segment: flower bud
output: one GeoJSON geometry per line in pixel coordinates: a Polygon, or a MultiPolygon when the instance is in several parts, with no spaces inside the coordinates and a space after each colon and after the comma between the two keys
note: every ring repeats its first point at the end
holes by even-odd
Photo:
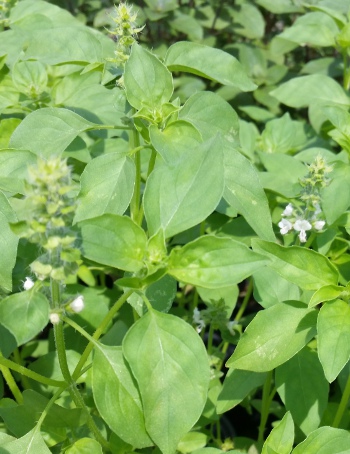
{"type": "Polygon", "coordinates": [[[34,282],[33,281],[30,277],[26,277],[26,279],[24,283],[23,284],[23,289],[27,291],[28,290],[29,290],[34,286],[34,282]]]}
{"type": "Polygon", "coordinates": [[[80,313],[84,308],[85,306],[84,301],[84,297],[81,295],[80,295],[72,301],[69,306],[70,306],[71,310],[76,313],[80,313]]]}
{"type": "Polygon", "coordinates": [[[50,321],[53,325],[58,324],[60,321],[60,317],[59,313],[55,312],[51,312],[53,313],[50,313],[49,317],[50,321]]]}

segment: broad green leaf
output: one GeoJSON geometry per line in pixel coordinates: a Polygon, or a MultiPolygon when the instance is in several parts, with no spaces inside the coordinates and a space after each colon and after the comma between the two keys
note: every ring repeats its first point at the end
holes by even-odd
{"type": "Polygon", "coordinates": [[[339,286],[335,285],[327,285],[318,289],[312,296],[309,303],[309,307],[313,307],[322,302],[333,300],[339,297],[340,297],[343,292],[349,292],[350,288],[348,287],[339,286]]]}
{"type": "MultiPolygon", "coordinates": [[[[0,149],[4,149],[8,147],[11,135],[19,124],[20,124],[21,120],[17,118],[5,118],[0,121],[0,149]]],[[[1,88],[0,90],[0,106],[1,104],[1,88]]],[[[6,97],[6,93],[5,91],[5,95],[6,97]]],[[[0,109],[1,111],[1,106],[0,109]]]]}
{"type": "Polygon", "coordinates": [[[329,185],[322,190],[322,206],[328,225],[333,223],[350,207],[350,165],[340,162],[336,162],[333,166],[333,170],[330,175],[331,181],[329,185]]]}
{"type": "MultiPolygon", "coordinates": [[[[46,27],[35,31],[35,33],[31,33],[31,38],[25,52],[25,58],[29,60],[36,60],[49,65],[54,65],[72,63],[90,63],[99,62],[104,63],[104,59],[109,55],[113,55],[114,45],[106,37],[102,37],[85,27],[64,25],[56,27],[51,27],[52,21],[50,21],[46,27]]],[[[38,26],[38,20],[43,16],[39,15],[33,15],[26,20],[26,25],[28,28],[38,26]]]]}
{"type": "Polygon", "coordinates": [[[291,413],[294,421],[306,435],[319,426],[323,414],[327,406],[329,386],[324,376],[323,371],[316,352],[306,347],[288,361],[276,369],[276,387],[279,394],[286,407],[291,413]]]}
{"type": "Polygon", "coordinates": [[[38,61],[18,61],[14,66],[12,70],[12,77],[14,84],[18,90],[30,96],[39,96],[46,89],[48,81],[48,76],[46,70],[45,65],[38,61]]]}
{"type": "Polygon", "coordinates": [[[179,441],[193,426],[201,415],[206,401],[209,382],[209,365],[206,350],[202,341],[193,328],[180,318],[151,310],[134,324],[125,337],[123,343],[123,352],[137,381],[141,396],[147,431],[154,442],[164,454],[171,454],[175,453],[179,441]]]}
{"type": "Polygon", "coordinates": [[[130,203],[134,188],[135,174],[135,165],[131,158],[115,153],[110,153],[97,157],[87,164],[81,176],[81,189],[78,198],[78,205],[75,217],[73,222],[78,222],[83,220],[93,218],[105,214],[123,214],[130,203]]]}
{"type": "Polygon", "coordinates": [[[132,48],[131,54],[125,66],[124,81],[127,98],[129,102],[134,108],[139,109],[144,106],[146,106],[152,109],[160,108],[162,104],[168,102],[173,92],[173,86],[172,75],[160,60],[154,55],[142,47],[135,43],[132,48]]]}
{"type": "Polygon", "coordinates": [[[16,339],[18,347],[19,346],[27,342],[35,336],[47,325],[49,318],[49,302],[45,296],[34,289],[14,294],[7,297],[0,301],[0,318],[2,325],[6,327],[14,336],[16,339]]]}
{"type": "Polygon", "coordinates": [[[297,13],[302,11],[301,7],[295,5],[293,1],[294,0],[280,0],[277,2],[274,0],[257,0],[256,3],[262,6],[262,7],[275,14],[297,13]]]}
{"type": "Polygon", "coordinates": [[[350,450],[349,448],[350,444],[350,433],[346,430],[325,426],[319,428],[308,435],[308,437],[293,450],[291,454],[349,454],[350,450]]]}
{"type": "Polygon", "coordinates": [[[212,139],[218,132],[230,142],[237,141],[239,126],[239,120],[237,114],[230,104],[225,101],[218,95],[211,92],[204,91],[193,94],[186,102],[179,113],[179,119],[184,120],[194,125],[201,134],[204,140],[212,139]]]}
{"type": "Polygon", "coordinates": [[[168,273],[175,277],[179,281],[207,288],[215,288],[226,287],[240,282],[244,279],[251,275],[254,271],[267,264],[267,260],[261,255],[254,252],[242,243],[229,238],[207,235],[199,238],[187,244],[183,247],[179,249],[173,249],[170,254],[168,262],[168,273]]]}
{"type": "Polygon", "coordinates": [[[240,153],[230,146],[229,142],[225,142],[224,152],[225,178],[225,186],[224,197],[227,202],[241,214],[245,217],[246,220],[259,236],[267,240],[273,241],[275,237],[272,227],[272,222],[267,198],[265,193],[259,180],[259,175],[252,164],[240,153]]]}
{"type": "Polygon", "coordinates": [[[200,133],[190,122],[179,120],[171,123],[162,130],[157,127],[158,126],[151,125],[149,129],[151,142],[155,149],[162,157],[166,163],[173,164],[179,160],[190,149],[197,148],[202,141],[202,137],[200,133]]]}
{"type": "Polygon", "coordinates": [[[143,265],[143,258],[146,250],[147,240],[145,232],[128,217],[119,216],[119,215],[106,214],[80,223],[82,238],[83,255],[90,259],[102,264],[111,266],[128,271],[138,271],[143,265]]]}
{"type": "Polygon", "coordinates": [[[232,9],[233,16],[234,22],[234,32],[247,38],[254,39],[263,38],[264,35],[265,25],[264,17],[258,8],[252,4],[248,3],[241,3],[239,11],[232,9]]]}
{"type": "Polygon", "coordinates": [[[303,45],[322,47],[335,46],[335,37],[338,33],[339,29],[336,23],[329,15],[322,12],[310,12],[297,18],[293,25],[285,30],[278,36],[293,42],[303,45]]]}
{"type": "Polygon", "coordinates": [[[289,360],[298,352],[313,338],[316,333],[316,326],[317,312],[313,309],[309,309],[299,302],[295,301],[286,301],[258,312],[243,334],[233,354],[226,363],[227,367],[231,367],[258,372],[265,372],[273,369],[289,360]]]}
{"type": "Polygon", "coordinates": [[[338,272],[332,263],[324,256],[312,250],[301,247],[294,246],[288,247],[281,246],[275,243],[265,241],[257,239],[252,239],[252,246],[255,251],[265,255],[271,259],[268,265],[284,278],[293,283],[306,290],[316,290],[325,285],[337,284],[338,280],[338,272]]]}
{"type": "Polygon", "coordinates": [[[253,276],[254,282],[254,297],[256,300],[262,307],[267,308],[276,304],[282,301],[293,300],[299,300],[301,295],[299,294],[301,293],[298,286],[288,281],[282,277],[275,271],[268,267],[264,267],[254,272],[253,276]]]}
{"type": "Polygon", "coordinates": [[[191,453],[196,450],[205,447],[207,443],[208,437],[205,433],[192,431],[186,434],[180,441],[177,447],[177,451],[181,452],[183,454],[191,453]]]}
{"type": "Polygon", "coordinates": [[[275,97],[282,103],[288,106],[298,108],[307,107],[315,100],[341,104],[348,106],[350,102],[349,98],[341,86],[333,79],[327,76],[318,74],[313,74],[294,78],[282,84],[276,89],[270,92],[270,95],[275,97]]]}
{"type": "Polygon", "coordinates": [[[15,265],[17,252],[18,238],[12,231],[9,225],[9,222],[16,222],[17,220],[16,216],[9,203],[5,195],[0,190],[0,248],[1,252],[0,257],[0,288],[2,288],[6,291],[12,291],[12,271],[15,265]]]}
{"type": "Polygon", "coordinates": [[[123,356],[121,347],[117,346],[106,346],[98,343],[95,347],[95,351],[92,368],[92,387],[94,399],[98,410],[111,429],[124,441],[139,449],[153,445],[153,443],[146,432],[143,411],[139,392],[129,368],[123,356]]]}
{"type": "Polygon", "coordinates": [[[42,108],[31,113],[24,119],[12,135],[9,147],[28,150],[44,158],[54,155],[60,155],[75,138],[82,132],[93,128],[94,124],[86,120],[72,111],[61,108],[42,108]]]}
{"type": "Polygon", "coordinates": [[[218,414],[224,413],[238,405],[249,393],[262,385],[265,381],[267,374],[265,373],[255,372],[237,369],[230,369],[227,374],[223,383],[223,387],[218,397],[216,410],[218,414]]]}
{"type": "Polygon", "coordinates": [[[318,354],[326,377],[329,382],[333,382],[350,358],[350,308],[348,304],[341,300],[337,299],[336,301],[330,301],[325,303],[320,310],[317,323],[318,343],[318,354]]]}
{"type": "Polygon", "coordinates": [[[171,71],[182,71],[187,72],[201,76],[225,85],[236,87],[243,91],[253,91],[257,86],[250,80],[242,66],[236,58],[222,50],[213,48],[200,44],[188,42],[177,42],[168,49],[165,59],[165,63],[171,71]]]}
{"type": "Polygon", "coordinates": [[[293,447],[294,439],[294,426],[293,419],[288,411],[284,416],[282,420],[273,428],[266,440],[263,446],[261,454],[290,454],[293,447]]]}
{"type": "Polygon", "coordinates": [[[50,454],[51,452],[45,443],[42,437],[38,428],[35,428],[19,439],[2,444],[0,448],[0,452],[8,454],[50,454]]]}
{"type": "Polygon", "coordinates": [[[216,136],[214,139],[204,142],[196,150],[190,150],[183,154],[181,159],[171,165],[164,164],[157,166],[148,179],[146,185],[144,197],[144,210],[150,235],[154,234],[162,227],[166,238],[173,236],[198,224],[208,217],[215,209],[221,199],[224,187],[223,174],[223,158],[220,139],[216,136]]]}
{"type": "Polygon", "coordinates": [[[37,157],[31,152],[23,150],[5,149],[0,151],[0,189],[10,192],[24,194],[25,191],[24,186],[24,181],[27,175],[28,166],[35,165],[37,161],[37,157]]]}
{"type": "Polygon", "coordinates": [[[261,152],[259,156],[267,172],[260,172],[259,174],[260,180],[264,188],[273,191],[286,197],[287,198],[291,198],[299,196],[300,192],[300,186],[299,179],[304,177],[307,173],[307,169],[305,165],[291,156],[282,154],[272,154],[261,152]]]}
{"type": "Polygon", "coordinates": [[[66,450],[66,454],[103,454],[102,448],[100,444],[96,440],[89,438],[84,437],[78,440],[70,447],[66,450]]]}
{"type": "MultiPolygon", "coordinates": [[[[5,423],[7,429],[17,437],[21,437],[34,428],[43,411],[45,410],[50,400],[41,394],[31,389],[27,389],[22,393],[23,397],[23,404],[6,407],[0,407],[0,413],[2,418],[5,423]]],[[[80,408],[65,408],[54,403],[50,408],[43,422],[42,427],[43,431],[50,435],[51,440],[58,442],[65,440],[65,429],[70,428],[77,429],[83,423],[85,419],[80,408]]]]}
{"type": "Polygon", "coordinates": [[[180,32],[185,33],[188,37],[189,41],[197,42],[203,40],[203,28],[198,20],[194,17],[188,14],[183,14],[176,10],[174,17],[171,21],[171,27],[180,32]]]}

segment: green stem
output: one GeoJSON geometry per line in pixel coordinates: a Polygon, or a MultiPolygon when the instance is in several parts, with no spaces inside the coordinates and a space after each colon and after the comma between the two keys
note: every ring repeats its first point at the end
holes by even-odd
{"type": "Polygon", "coordinates": [[[338,408],[333,422],[332,427],[337,428],[338,428],[343,416],[347,406],[350,396],[350,375],[349,375],[343,394],[338,408]]]}
{"type": "MultiPolygon", "coordinates": [[[[87,425],[94,435],[96,439],[101,445],[107,449],[109,449],[109,445],[100,432],[90,414],[89,410],[77,388],[76,384],[70,373],[67,360],[63,329],[64,329],[62,321],[54,325],[54,333],[57,355],[61,371],[64,379],[68,385],[68,390],[71,397],[76,406],[77,407],[82,409],[87,418],[87,425]]],[[[60,292],[59,283],[52,279],[51,282],[51,293],[52,303],[55,308],[59,307],[60,299],[60,292]]]]}
{"type": "MultiPolygon", "coordinates": [[[[22,359],[18,348],[17,347],[13,353],[13,358],[16,363],[21,366],[22,364],[22,359]]],[[[22,388],[25,389],[30,389],[31,387],[27,377],[25,375],[21,375],[21,380],[22,388]]]]}
{"type": "MultiPolygon", "coordinates": [[[[139,150],[134,155],[134,159],[136,171],[134,192],[132,198],[130,205],[131,213],[131,217],[134,222],[137,222],[139,215],[141,191],[141,155],[139,150]]],[[[140,140],[138,131],[134,128],[131,133],[130,138],[130,150],[137,149],[140,145],[140,140]]]]}
{"type": "MultiPolygon", "coordinates": [[[[102,321],[92,337],[96,342],[104,332],[104,331],[112,320],[115,315],[133,292],[135,290],[130,290],[123,294],[116,302],[102,321]]],[[[82,355],[72,375],[73,379],[77,379],[89,356],[93,349],[94,345],[92,342],[89,342],[82,355]]]]}
{"type": "Polygon", "coordinates": [[[305,248],[309,248],[313,242],[316,236],[316,233],[314,232],[312,232],[304,246],[305,248]]]}
{"type": "Polygon", "coordinates": [[[49,401],[41,415],[36,425],[36,430],[40,430],[40,428],[43,422],[49,411],[53,405],[60,395],[66,388],[63,388],[56,391],[49,401]]]}
{"type": "Polygon", "coordinates": [[[264,440],[264,434],[267,420],[269,415],[269,411],[272,400],[276,392],[275,388],[271,391],[271,386],[273,371],[269,371],[267,375],[263,388],[261,416],[259,428],[258,441],[259,444],[263,444],[264,440]]]}
{"type": "Polygon", "coordinates": [[[61,387],[65,386],[65,382],[48,378],[35,372],[28,369],[10,360],[4,358],[4,357],[0,356],[0,364],[21,374],[27,377],[46,385],[50,386],[61,387]]]}
{"type": "MultiPolygon", "coordinates": [[[[10,369],[2,364],[0,364],[0,370],[11,392],[15,399],[18,404],[22,404],[23,402],[23,397],[20,390],[17,385],[17,384],[14,379],[10,370],[10,369]]],[[[2,360],[2,354],[1,356],[0,360],[1,358],[2,360]]]]}
{"type": "MultiPolygon", "coordinates": [[[[157,154],[153,147],[152,146],[152,151],[151,156],[149,162],[147,174],[147,179],[153,170],[155,165],[157,154]]],[[[138,225],[141,225],[143,220],[144,212],[143,204],[140,205],[139,210],[137,221],[138,225]]]]}
{"type": "Polygon", "coordinates": [[[253,280],[254,279],[250,278],[249,283],[247,288],[246,293],[241,306],[234,320],[237,322],[241,319],[248,304],[253,290],[253,280]]]}

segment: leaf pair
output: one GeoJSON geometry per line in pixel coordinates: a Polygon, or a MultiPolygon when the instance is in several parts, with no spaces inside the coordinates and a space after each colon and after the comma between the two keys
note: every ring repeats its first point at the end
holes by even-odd
{"type": "Polygon", "coordinates": [[[122,347],[113,347],[97,344],[93,364],[93,391],[96,405],[101,415],[116,434],[134,448],[142,448],[156,444],[164,454],[173,454],[180,440],[193,426],[200,416],[205,405],[209,381],[209,363],[204,345],[194,329],[180,318],[150,310],[147,314],[134,324],[125,337],[122,347]]]}

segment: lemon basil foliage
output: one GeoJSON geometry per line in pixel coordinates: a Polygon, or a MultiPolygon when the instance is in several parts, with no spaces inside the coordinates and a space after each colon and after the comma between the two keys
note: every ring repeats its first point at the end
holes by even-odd
{"type": "Polygon", "coordinates": [[[37,454],[52,453],[219,453],[350,453],[350,259],[349,248],[350,218],[350,95],[350,1],[285,1],[148,0],[132,4],[84,1],[0,0],[0,452],[37,454]]]}

